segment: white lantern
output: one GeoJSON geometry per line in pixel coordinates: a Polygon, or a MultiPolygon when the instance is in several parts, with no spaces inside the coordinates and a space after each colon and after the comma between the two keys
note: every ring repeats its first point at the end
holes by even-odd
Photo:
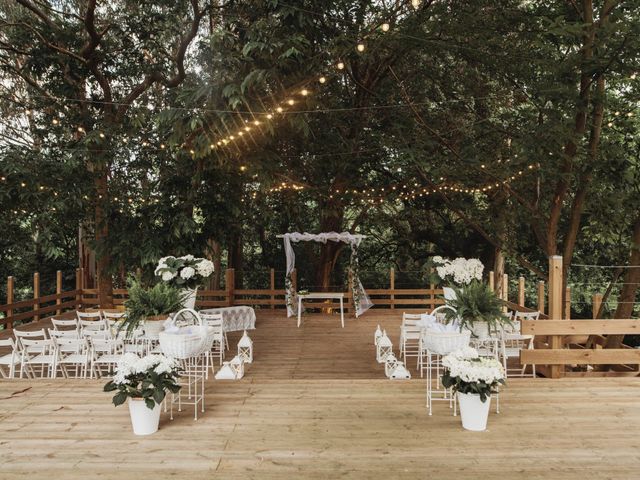
{"type": "Polygon", "coordinates": [[[391,375],[396,368],[398,364],[398,361],[393,353],[391,353],[386,356],[385,363],[385,375],[390,379],[391,375]]]}
{"type": "Polygon", "coordinates": [[[218,371],[215,376],[216,379],[221,380],[221,379],[234,380],[241,379],[244,375],[244,362],[239,356],[235,356],[230,362],[224,362],[222,366],[218,371]]]}
{"type": "Polygon", "coordinates": [[[253,345],[252,341],[247,334],[246,329],[238,344],[238,356],[246,363],[252,363],[253,357],[253,345]]]}
{"type": "Polygon", "coordinates": [[[397,362],[395,369],[390,373],[392,374],[388,377],[392,380],[404,380],[411,379],[411,374],[406,368],[403,362],[397,362]]]}
{"type": "Polygon", "coordinates": [[[383,331],[383,335],[380,338],[377,345],[377,359],[378,363],[382,363],[386,361],[386,356],[393,353],[393,348],[391,340],[387,337],[386,331],[383,331]]]}
{"type": "Polygon", "coordinates": [[[382,335],[383,334],[379,324],[378,323],[377,328],[374,334],[374,345],[378,346],[377,345],[379,340],[382,335]]]}

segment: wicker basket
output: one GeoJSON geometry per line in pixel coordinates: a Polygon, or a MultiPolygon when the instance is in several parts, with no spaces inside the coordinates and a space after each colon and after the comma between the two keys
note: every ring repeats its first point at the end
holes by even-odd
{"type": "Polygon", "coordinates": [[[433,353],[441,355],[445,355],[465,347],[469,346],[471,332],[467,330],[463,330],[462,332],[443,332],[427,330],[423,337],[423,344],[426,349],[433,353]]]}
{"type": "Polygon", "coordinates": [[[188,311],[192,313],[198,324],[194,325],[183,326],[179,328],[178,332],[170,333],[165,331],[159,333],[159,341],[162,352],[166,355],[175,358],[184,359],[198,356],[210,350],[212,347],[216,332],[214,328],[204,325],[200,316],[194,311],[190,309],[182,309],[173,318],[185,318],[180,316],[183,312],[188,311]]]}

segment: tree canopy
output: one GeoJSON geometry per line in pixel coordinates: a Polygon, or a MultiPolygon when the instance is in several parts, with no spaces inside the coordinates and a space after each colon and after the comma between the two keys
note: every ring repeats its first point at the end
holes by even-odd
{"type": "MultiPolygon", "coordinates": [[[[157,259],[166,254],[206,255],[222,266],[237,268],[239,283],[256,284],[267,267],[283,270],[284,256],[276,234],[292,231],[348,231],[368,234],[359,256],[364,278],[375,284],[390,265],[420,280],[430,255],[479,257],[491,268],[544,277],[548,255],[563,254],[568,282],[578,284],[576,309],[586,309],[586,296],[612,282],[632,312],[636,292],[632,270],[592,269],[570,265],[622,265],[640,261],[640,159],[638,142],[640,79],[640,3],[608,0],[550,1],[482,0],[471,2],[328,0],[324,2],[263,0],[247,2],[206,0],[74,2],[66,1],[0,0],[0,198],[3,204],[0,273],[21,276],[75,267],[79,247],[86,262],[98,258],[95,276],[104,302],[125,273],[141,266],[149,275],[157,259]]],[[[348,258],[337,244],[308,248],[298,276],[306,285],[321,286],[342,282],[348,258]]]]}

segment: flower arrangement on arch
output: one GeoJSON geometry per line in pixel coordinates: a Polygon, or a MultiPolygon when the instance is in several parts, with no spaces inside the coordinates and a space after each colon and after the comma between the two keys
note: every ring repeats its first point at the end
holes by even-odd
{"type": "Polygon", "coordinates": [[[160,259],[154,273],[158,277],[163,281],[177,287],[187,289],[194,289],[202,284],[203,279],[209,277],[214,271],[214,264],[210,260],[203,258],[198,258],[191,255],[180,256],[182,257],[167,256],[160,259]]]}
{"type": "Polygon", "coordinates": [[[467,285],[476,280],[480,281],[484,270],[484,266],[480,260],[475,258],[467,259],[463,257],[459,257],[453,260],[445,259],[439,256],[435,256],[431,259],[436,266],[436,271],[439,277],[444,281],[448,281],[457,285],[467,285]]]}
{"type": "Polygon", "coordinates": [[[121,405],[129,398],[142,399],[148,408],[152,410],[164,400],[167,391],[177,393],[181,387],[177,382],[181,369],[177,360],[163,355],[148,355],[141,358],[130,352],[123,355],[116,367],[114,376],[104,387],[105,392],[117,391],[112,400],[115,406],[121,405]]]}
{"type": "Polygon", "coordinates": [[[492,357],[480,357],[477,351],[469,346],[451,353],[443,358],[442,363],[445,368],[442,378],[443,386],[463,394],[477,394],[482,402],[486,401],[492,393],[496,393],[499,386],[505,384],[505,373],[502,364],[496,359],[492,357]]]}

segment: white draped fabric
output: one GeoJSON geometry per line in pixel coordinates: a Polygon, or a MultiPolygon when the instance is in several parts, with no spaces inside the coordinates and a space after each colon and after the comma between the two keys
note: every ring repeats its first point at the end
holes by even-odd
{"type": "MultiPolygon", "coordinates": [[[[357,248],[365,237],[364,235],[354,234],[346,232],[328,232],[316,234],[294,232],[283,234],[278,236],[283,238],[286,258],[286,294],[287,314],[289,317],[297,314],[297,308],[296,293],[290,281],[290,277],[295,267],[295,253],[290,242],[311,241],[325,243],[328,241],[343,242],[351,245],[352,255],[352,262],[357,260],[357,248]]],[[[365,291],[356,273],[352,278],[351,290],[353,295],[356,313],[356,317],[362,314],[373,305],[365,291]]]]}

